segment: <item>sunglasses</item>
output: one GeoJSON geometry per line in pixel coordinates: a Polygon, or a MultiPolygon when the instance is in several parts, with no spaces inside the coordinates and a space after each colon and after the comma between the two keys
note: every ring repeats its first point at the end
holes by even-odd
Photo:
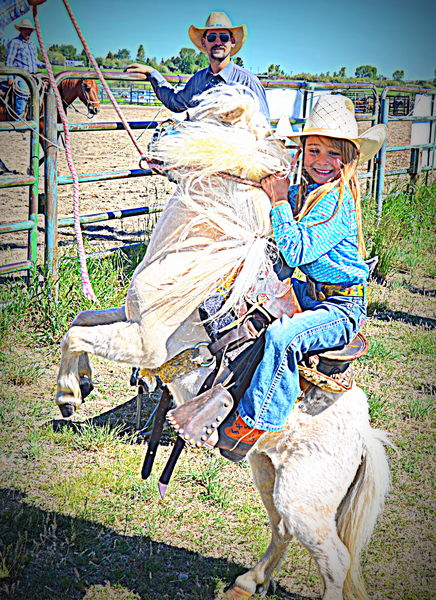
{"type": "MultiPolygon", "coordinates": [[[[225,43],[229,42],[231,36],[227,33],[220,33],[219,36],[221,43],[225,43]]],[[[214,33],[210,33],[206,35],[206,38],[209,43],[215,42],[218,34],[214,33]]]]}

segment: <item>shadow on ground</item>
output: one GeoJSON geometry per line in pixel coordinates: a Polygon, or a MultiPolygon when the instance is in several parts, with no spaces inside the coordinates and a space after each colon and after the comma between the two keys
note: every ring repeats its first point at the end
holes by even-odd
{"type": "MultiPolygon", "coordinates": [[[[83,600],[88,598],[130,600],[211,600],[215,598],[218,580],[231,582],[244,570],[241,566],[223,559],[212,558],[172,545],[170,540],[165,543],[159,543],[146,536],[123,536],[103,525],[81,518],[72,517],[39,509],[30,505],[21,492],[4,489],[0,491],[0,530],[3,548],[2,552],[8,572],[4,570],[0,585],[0,597],[21,600],[37,599],[42,600],[83,600]],[[98,595],[93,593],[94,586],[100,587],[98,595]]],[[[295,600],[315,600],[290,593],[278,586],[274,597],[278,599],[295,600]]]]}

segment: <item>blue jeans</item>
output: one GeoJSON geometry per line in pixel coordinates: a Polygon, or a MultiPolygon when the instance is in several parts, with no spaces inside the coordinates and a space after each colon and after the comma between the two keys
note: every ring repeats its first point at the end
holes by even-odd
{"type": "Polygon", "coordinates": [[[366,319],[366,301],[362,298],[356,297],[334,296],[322,301],[314,300],[307,295],[307,283],[293,279],[294,289],[303,311],[291,317],[285,315],[271,324],[265,334],[265,346],[263,358],[256,370],[249,386],[239,404],[238,410],[243,420],[250,426],[267,431],[278,431],[282,429],[300,391],[297,364],[305,353],[312,351],[318,351],[344,346],[353,339],[366,319]]]}
{"type": "Polygon", "coordinates": [[[16,89],[15,106],[14,108],[16,115],[14,115],[15,121],[23,117],[25,113],[27,103],[30,94],[29,89],[26,83],[20,78],[16,78],[16,82],[17,87],[16,89]]]}

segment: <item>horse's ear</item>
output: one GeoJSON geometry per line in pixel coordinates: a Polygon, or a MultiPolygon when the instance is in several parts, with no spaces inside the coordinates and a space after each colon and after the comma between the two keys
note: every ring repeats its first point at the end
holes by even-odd
{"type": "Polygon", "coordinates": [[[224,122],[233,125],[241,120],[241,116],[245,113],[245,108],[241,106],[237,106],[236,108],[226,111],[220,112],[218,114],[219,119],[224,122]]]}

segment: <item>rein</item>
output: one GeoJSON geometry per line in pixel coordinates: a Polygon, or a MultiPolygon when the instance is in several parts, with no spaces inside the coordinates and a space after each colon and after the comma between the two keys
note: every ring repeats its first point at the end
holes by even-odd
{"type": "MultiPolygon", "coordinates": [[[[262,185],[258,182],[254,180],[237,176],[222,172],[218,172],[213,175],[217,176],[253,187],[262,189],[262,185]]],[[[142,160],[146,160],[148,167],[160,174],[162,174],[162,164],[155,162],[143,157],[139,162],[140,168],[143,168],[142,164],[142,160]]],[[[178,169],[184,169],[184,167],[178,167],[178,169]]],[[[170,170],[177,170],[177,168],[173,168],[170,170]]]]}

